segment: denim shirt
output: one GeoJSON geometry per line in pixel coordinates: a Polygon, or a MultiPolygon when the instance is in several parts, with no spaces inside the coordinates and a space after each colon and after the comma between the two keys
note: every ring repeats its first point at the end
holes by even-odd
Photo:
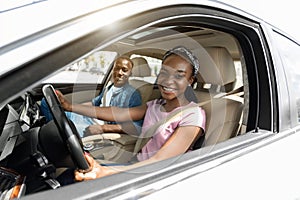
{"type": "MultiPolygon", "coordinates": [[[[114,94],[113,95],[112,97],[109,105],[112,106],[116,106],[122,108],[126,108],[131,107],[140,106],[142,102],[141,96],[139,92],[137,90],[127,83],[127,84],[124,85],[118,93],[114,94]]],[[[100,93],[101,94],[93,99],[92,100],[92,104],[95,106],[100,106],[102,102],[102,100],[104,93],[105,90],[104,90],[100,93]]],[[[109,87],[108,85],[108,91],[112,86],[111,84],[109,87]]]]}
{"type": "MultiPolygon", "coordinates": [[[[141,95],[140,94],[137,90],[127,83],[122,88],[119,93],[113,95],[110,102],[110,106],[114,106],[123,108],[127,108],[131,107],[140,106],[142,103],[141,95]]],[[[78,131],[80,136],[83,137],[85,128],[94,123],[93,119],[89,117],[66,111],[66,115],[69,119],[73,121],[78,131]]],[[[44,98],[43,98],[41,102],[41,111],[44,116],[45,116],[47,121],[49,121],[53,119],[52,115],[46,102],[44,98]]],[[[92,100],[92,104],[95,106],[100,106],[101,104],[102,99],[105,90],[103,90],[98,96],[93,99],[92,100]]],[[[139,121],[134,121],[133,124],[136,128],[139,134],[141,132],[141,128],[143,123],[143,120],[137,120],[139,121]]],[[[106,122],[109,124],[116,124],[116,122],[106,122]]],[[[107,88],[109,89],[113,86],[111,85],[107,88]]]]}

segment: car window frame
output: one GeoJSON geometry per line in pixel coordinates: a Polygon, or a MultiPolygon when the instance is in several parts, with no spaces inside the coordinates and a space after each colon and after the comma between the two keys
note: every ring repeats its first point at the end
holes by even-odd
{"type": "MultiPolygon", "coordinates": [[[[24,66],[18,73],[22,73],[23,69],[33,73],[41,63],[47,63],[51,60],[55,60],[52,64],[58,68],[69,63],[73,59],[69,58],[64,58],[60,56],[60,52],[72,52],[74,45],[78,48],[86,42],[90,44],[94,41],[103,41],[97,44],[101,47],[109,45],[123,37],[134,32],[132,27],[139,27],[146,24],[150,24],[161,19],[180,19],[179,16],[188,19],[188,17],[201,20],[201,25],[206,25],[210,27],[218,27],[234,35],[238,38],[244,53],[249,53],[250,56],[245,57],[246,66],[253,66],[247,70],[250,75],[249,80],[254,81],[255,87],[250,87],[250,94],[256,94],[252,96],[250,102],[252,110],[248,122],[248,132],[252,131],[256,133],[243,136],[243,139],[250,137],[246,140],[238,141],[235,139],[228,141],[224,147],[220,144],[215,146],[216,148],[215,152],[220,156],[224,156],[231,152],[240,150],[258,142],[263,138],[273,135],[272,121],[277,119],[271,117],[274,104],[270,94],[272,90],[266,65],[257,67],[257,63],[266,63],[265,56],[265,49],[262,49],[262,40],[261,31],[258,23],[248,20],[236,15],[218,10],[215,10],[214,15],[210,14],[212,10],[200,7],[196,8],[187,6],[175,7],[176,6],[163,8],[128,18],[121,23],[115,31],[123,34],[111,36],[107,30],[105,34],[100,34],[96,31],[84,37],[67,44],[47,54],[24,66]],[[270,106],[267,111],[258,109],[262,102],[258,102],[258,97],[260,97],[265,90],[270,92],[268,98],[265,99],[270,106]],[[267,131],[257,129],[261,127],[267,131]],[[235,143],[233,146],[227,143],[235,143]],[[228,147],[233,147],[229,151],[228,147]],[[254,41],[258,41],[255,43],[250,43],[254,41]]],[[[171,160],[167,160],[141,168],[144,173],[124,173],[114,175],[86,183],[72,185],[61,189],[60,195],[65,192],[65,195],[71,195],[68,191],[72,191],[74,196],[83,198],[88,197],[98,198],[102,195],[114,197],[129,191],[129,190],[141,188],[146,185],[154,181],[163,178],[145,171],[148,169],[154,170],[156,166],[163,165],[171,160]],[[127,184],[129,179],[132,184],[127,184]]],[[[182,156],[178,162],[182,164],[194,159],[201,150],[182,156]]],[[[202,162],[205,163],[214,159],[216,155],[210,156],[205,155],[202,162]]],[[[169,172],[174,168],[168,165],[159,173],[169,172]]],[[[39,199],[41,194],[37,194],[29,197],[33,199],[39,199]]],[[[49,191],[49,200],[56,191],[49,191]]],[[[77,56],[83,54],[84,50],[76,53],[77,56]]],[[[53,70],[57,68],[52,67],[45,73],[50,73],[50,69],[53,70]]],[[[189,166],[184,166],[180,170],[186,170],[189,166]]],[[[29,85],[34,83],[27,82],[29,85]]],[[[170,159],[178,159],[178,157],[170,159]]],[[[103,33],[100,29],[99,32],[103,33]]]]}

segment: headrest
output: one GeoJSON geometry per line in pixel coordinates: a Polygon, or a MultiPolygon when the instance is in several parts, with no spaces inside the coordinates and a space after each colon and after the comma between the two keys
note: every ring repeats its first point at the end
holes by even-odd
{"type": "Polygon", "coordinates": [[[151,68],[150,68],[146,59],[142,57],[134,57],[136,58],[132,58],[133,63],[134,65],[133,64],[132,75],[134,77],[144,77],[151,76],[151,68]]]}
{"type": "Polygon", "coordinates": [[[232,58],[228,50],[222,47],[209,47],[204,49],[199,53],[198,58],[199,56],[200,68],[199,73],[197,77],[197,82],[203,85],[206,84],[210,84],[214,86],[219,86],[224,87],[225,92],[231,91],[233,88],[236,81],[236,73],[234,63],[232,58]]]}

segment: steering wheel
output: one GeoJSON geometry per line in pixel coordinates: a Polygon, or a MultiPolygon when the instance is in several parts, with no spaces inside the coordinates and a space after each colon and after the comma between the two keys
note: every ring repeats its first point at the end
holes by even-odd
{"type": "Polygon", "coordinates": [[[82,143],[79,138],[76,128],[72,128],[68,119],[57,97],[54,89],[52,85],[48,84],[43,86],[42,91],[51,112],[55,123],[64,142],[75,164],[79,169],[83,170],[87,170],[89,169],[89,165],[84,156],[82,145],[82,143]]]}

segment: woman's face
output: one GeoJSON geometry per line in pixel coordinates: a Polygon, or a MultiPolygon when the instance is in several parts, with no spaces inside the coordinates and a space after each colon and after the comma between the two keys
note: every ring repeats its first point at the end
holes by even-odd
{"type": "Polygon", "coordinates": [[[158,77],[157,83],[158,83],[161,94],[164,99],[169,100],[185,98],[184,93],[188,85],[193,83],[193,77],[192,75],[193,71],[192,67],[190,63],[180,56],[176,55],[173,54],[166,58],[164,62],[162,63],[162,67],[158,77]]]}

